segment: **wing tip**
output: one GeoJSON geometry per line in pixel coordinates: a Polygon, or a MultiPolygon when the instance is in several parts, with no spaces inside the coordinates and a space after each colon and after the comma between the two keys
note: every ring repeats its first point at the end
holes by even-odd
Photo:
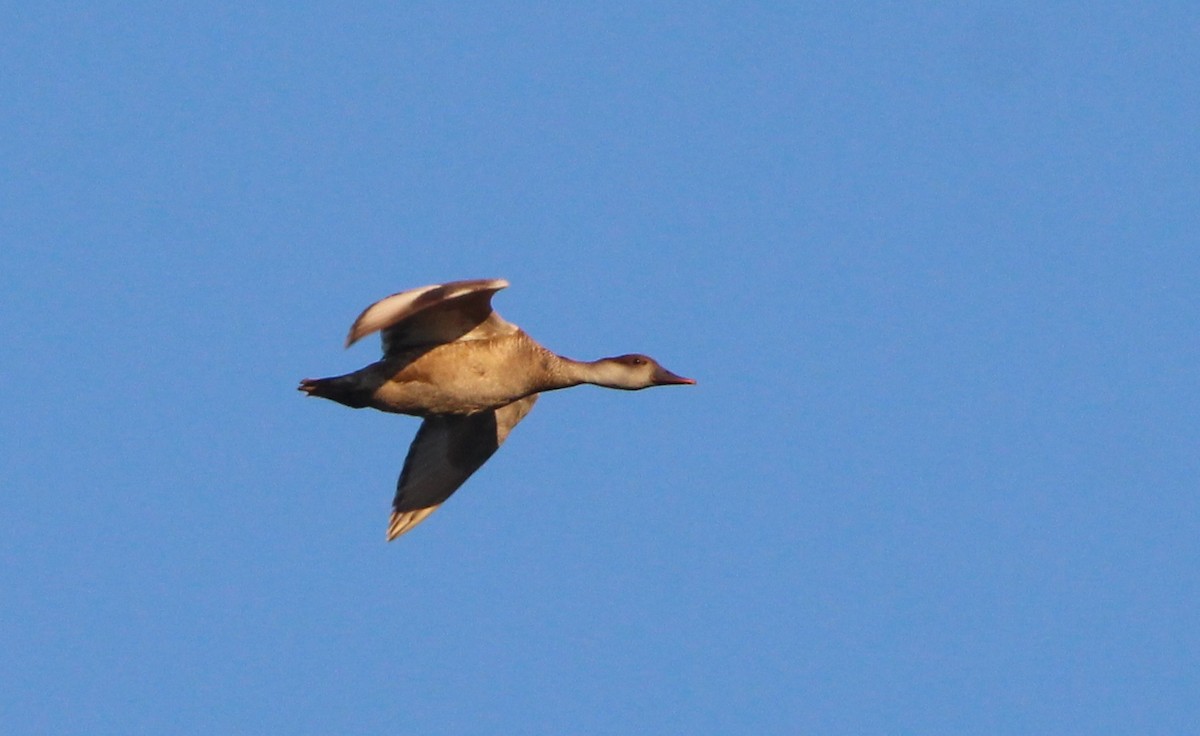
{"type": "Polygon", "coordinates": [[[401,512],[394,510],[391,515],[387,532],[386,541],[390,542],[410,531],[436,510],[441,504],[437,504],[433,506],[401,512]]]}
{"type": "Polygon", "coordinates": [[[368,317],[377,306],[390,299],[411,295],[415,299],[426,293],[437,289],[458,288],[465,288],[463,294],[481,291],[496,292],[510,286],[510,282],[502,277],[494,279],[480,279],[449,282],[421,287],[400,292],[381,299],[364,309],[352,325],[345,340],[345,348],[349,348],[359,340],[382,328],[384,324],[375,324],[368,317]]]}

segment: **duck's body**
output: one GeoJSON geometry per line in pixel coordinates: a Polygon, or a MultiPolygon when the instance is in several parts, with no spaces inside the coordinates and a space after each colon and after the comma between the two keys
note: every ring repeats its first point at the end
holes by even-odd
{"type": "Polygon", "coordinates": [[[459,341],[437,345],[408,348],[345,376],[321,380],[310,393],[358,408],[369,407],[388,412],[424,417],[443,414],[470,414],[498,408],[531,394],[564,386],[555,369],[555,356],[522,331],[485,340],[459,341]]]}
{"type": "Polygon", "coordinates": [[[411,447],[399,480],[388,541],[421,522],[489,458],[536,401],[538,393],[588,383],[630,391],[655,385],[690,384],[695,381],[675,375],[644,355],[629,355],[589,362],[574,361],[549,351],[490,309],[491,295],[508,285],[504,280],[476,280],[425,287],[389,296],[365,310],[351,329],[347,345],[379,329],[383,332],[384,358],[348,375],[302,381],[299,390],[356,408],[367,407],[426,418],[411,447]]]}

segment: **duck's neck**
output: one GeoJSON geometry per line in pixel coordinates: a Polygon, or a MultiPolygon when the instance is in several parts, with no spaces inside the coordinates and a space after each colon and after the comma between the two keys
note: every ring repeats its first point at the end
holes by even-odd
{"type": "Polygon", "coordinates": [[[591,361],[579,361],[556,355],[551,385],[554,389],[565,388],[582,384],[590,384],[610,388],[624,388],[622,381],[625,377],[625,372],[617,365],[605,360],[591,361]]]}

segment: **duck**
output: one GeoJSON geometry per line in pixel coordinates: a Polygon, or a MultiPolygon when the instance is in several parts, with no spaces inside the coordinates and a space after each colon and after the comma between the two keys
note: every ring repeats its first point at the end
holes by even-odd
{"type": "Polygon", "coordinates": [[[670,385],[694,385],[697,381],[673,373],[648,356],[638,353],[578,362],[550,351],[492,309],[492,296],[510,285],[505,279],[473,279],[426,286],[393,294],[368,306],[353,323],[346,339],[346,348],[377,331],[381,336],[383,358],[349,374],[301,381],[297,389],[309,396],[326,399],[353,408],[365,408],[418,417],[423,420],[410,446],[399,476],[387,533],[387,542],[407,533],[435,511],[489,459],[532,408],[541,393],[587,384],[627,391],[670,385]]]}

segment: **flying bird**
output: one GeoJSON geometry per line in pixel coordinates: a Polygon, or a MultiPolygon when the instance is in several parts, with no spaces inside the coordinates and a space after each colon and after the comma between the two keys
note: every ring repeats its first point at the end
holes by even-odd
{"type": "Polygon", "coordinates": [[[671,373],[645,354],[628,354],[589,362],[567,359],[541,346],[520,328],[504,320],[490,306],[493,295],[510,284],[502,279],[459,281],[417,288],[391,295],[367,307],[352,325],[345,347],[377,331],[382,332],[383,358],[353,373],[334,377],[302,380],[298,388],[310,396],[329,399],[353,408],[369,408],[424,418],[410,447],[398,481],[387,536],[388,542],[413,528],[431,514],[495,452],[515,426],[528,414],[541,392],[588,384],[631,391],[661,385],[691,385],[696,381],[671,373]]]}

